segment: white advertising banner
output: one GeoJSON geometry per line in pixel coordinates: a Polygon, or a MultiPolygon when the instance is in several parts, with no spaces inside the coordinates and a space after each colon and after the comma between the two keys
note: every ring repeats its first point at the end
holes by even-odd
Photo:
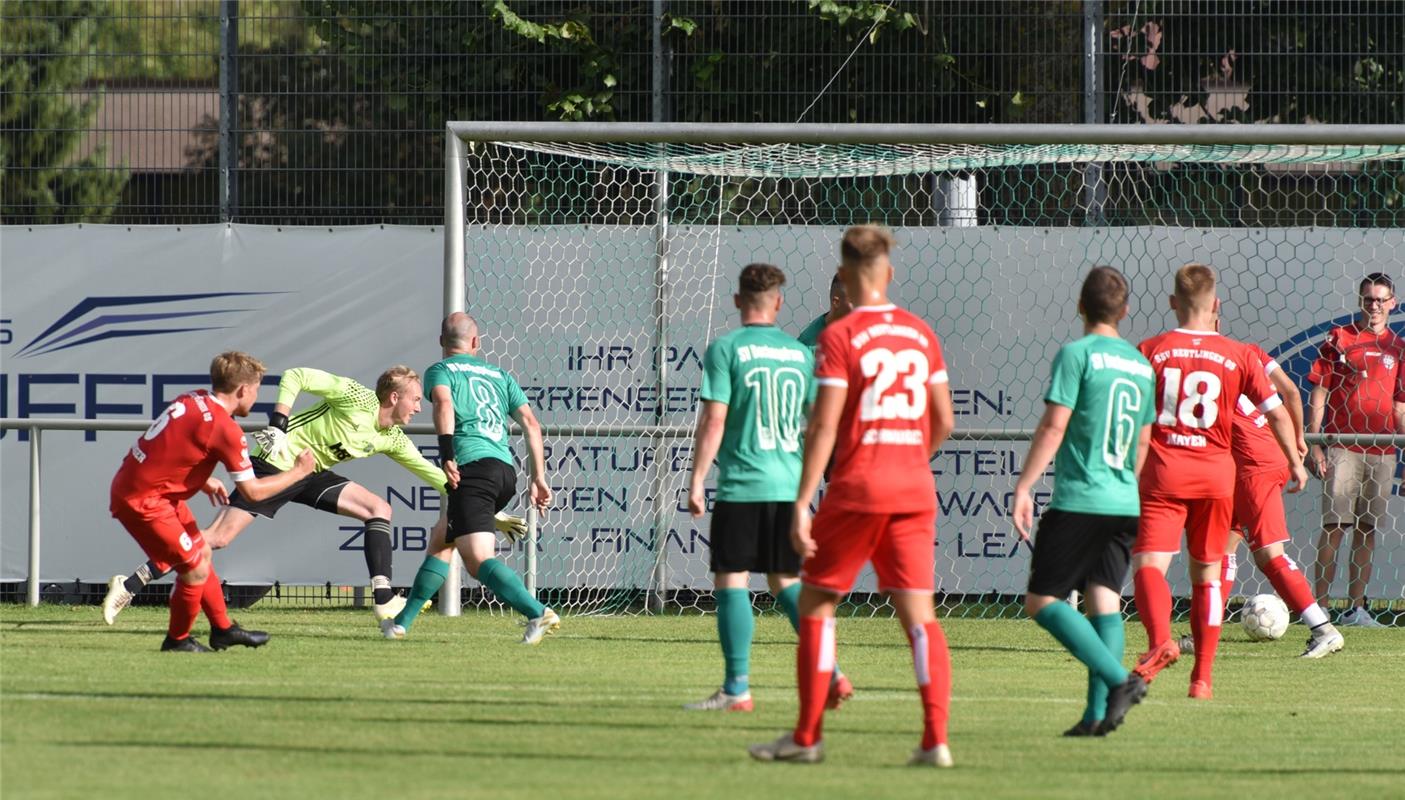
{"type": "MultiPolygon", "coordinates": [[[[371,384],[383,368],[404,362],[421,371],[439,357],[436,339],[442,300],[442,233],[436,228],[121,227],[85,226],[0,228],[0,416],[149,419],[180,391],[205,384],[210,355],[225,349],[247,349],[270,365],[269,384],[288,366],[314,366],[371,384]]],[[[1223,272],[1226,333],[1259,342],[1300,379],[1327,328],[1348,318],[1362,274],[1391,270],[1405,239],[1400,230],[974,227],[899,229],[893,298],[926,318],[941,338],[952,376],[958,428],[1002,431],[1032,428],[1041,412],[1049,359],[1062,343],[1081,334],[1074,299],[1084,271],[1095,262],[1120,266],[1132,280],[1135,300],[1124,333],[1132,342],[1175,325],[1166,303],[1171,269],[1188,261],[1212,263],[1223,272]]],[[[737,323],[731,295],[739,266],[754,260],[776,262],[790,277],[780,325],[796,333],[823,309],[841,227],[676,227],[670,229],[664,348],[659,350],[654,229],[625,226],[476,227],[468,230],[468,304],[483,326],[485,355],[515,374],[545,425],[692,424],[706,341],[737,323]],[[660,387],[655,362],[666,365],[667,382],[660,387]]],[[[548,587],[597,588],[646,586],[659,539],[665,543],[668,580],[674,588],[707,589],[707,518],[692,520],[685,511],[690,438],[599,436],[549,439],[549,470],[557,498],[541,532],[539,584],[548,587]],[[654,534],[660,508],[669,531],[654,534]]],[[[1028,553],[1008,524],[1010,495],[1026,442],[952,441],[933,462],[938,494],[938,587],[962,594],[1023,591],[1028,553]]],[[[44,437],[43,580],[103,580],[142,561],[138,547],[107,514],[107,485],[135,434],[49,432],[44,437]]],[[[361,583],[366,580],[356,521],[289,505],[273,520],[259,520],[216,560],[223,578],[235,583],[361,583]]],[[[341,464],[337,470],[388,499],[394,511],[397,583],[407,583],[420,559],[441,498],[386,458],[341,464]]],[[[26,577],[28,442],[20,431],[0,436],[3,493],[0,580],[26,577]]],[[[1382,526],[1371,596],[1399,597],[1405,551],[1394,523],[1382,526]]],[[[1320,501],[1317,484],[1288,502],[1295,554],[1310,564],[1320,501]]],[[[199,495],[190,504],[202,522],[214,513],[199,495]]],[[[433,436],[415,437],[428,456],[436,457],[433,436]]],[[[522,552],[502,553],[520,568],[522,552]]]]}

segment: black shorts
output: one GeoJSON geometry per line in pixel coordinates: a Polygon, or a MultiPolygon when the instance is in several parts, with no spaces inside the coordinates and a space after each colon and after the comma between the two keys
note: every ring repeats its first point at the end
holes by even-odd
{"type": "Polygon", "coordinates": [[[1137,536],[1139,517],[1100,515],[1049,509],[1043,513],[1037,530],[1028,584],[1029,593],[1061,598],[1091,582],[1120,592],[1130,563],[1131,547],[1137,536]]]}
{"type": "Polygon", "coordinates": [[[799,574],[800,558],[791,544],[790,536],[793,502],[732,502],[719,500],[714,504],[710,530],[711,572],[745,572],[799,574]]]}
{"type": "Polygon", "coordinates": [[[448,519],[447,541],[451,542],[460,536],[473,533],[495,531],[494,515],[507,506],[516,494],[516,468],[496,458],[485,458],[458,466],[460,476],[458,486],[450,490],[447,497],[448,519]]]}
{"type": "MultiPolygon", "coordinates": [[[[255,516],[273,518],[281,507],[290,502],[294,502],[330,513],[337,513],[339,497],[342,491],[352,481],[329,470],[324,470],[310,475],[270,498],[259,502],[252,502],[242,497],[237,490],[230,496],[230,506],[247,512],[255,516]]],[[[283,472],[262,459],[250,458],[256,478],[279,474],[283,472]]]]}

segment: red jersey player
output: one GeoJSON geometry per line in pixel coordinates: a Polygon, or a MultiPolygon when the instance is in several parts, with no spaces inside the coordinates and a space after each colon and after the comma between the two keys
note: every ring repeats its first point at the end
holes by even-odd
{"type": "MultiPolygon", "coordinates": [[[[1268,579],[1276,592],[1312,631],[1302,658],[1320,658],[1343,648],[1344,639],[1315,600],[1307,581],[1293,560],[1285,554],[1284,543],[1290,541],[1282,495],[1283,487],[1291,477],[1285,456],[1267,427],[1267,419],[1241,394],[1234,417],[1232,451],[1236,467],[1233,526],[1221,573],[1222,595],[1227,603],[1237,569],[1235,553],[1241,536],[1248,540],[1255,563],[1268,579]]],[[[1308,450],[1302,435],[1303,408],[1300,392],[1274,359],[1256,345],[1248,343],[1247,348],[1263,366],[1264,373],[1283,400],[1292,422],[1296,451],[1304,457],[1308,450]]]]}
{"type": "Polygon", "coordinates": [[[1224,610],[1219,580],[1232,515],[1235,463],[1231,452],[1234,406],[1242,394],[1266,419],[1291,469],[1290,493],[1299,491],[1307,479],[1289,416],[1265,375],[1261,362],[1246,345],[1217,334],[1218,303],[1215,272],[1206,265],[1190,264],[1177,270],[1171,304],[1181,327],[1144,341],[1139,348],[1152,364],[1157,380],[1157,416],[1153,426],[1150,451],[1140,479],[1141,519],[1133,559],[1136,609],[1148,633],[1149,649],[1134,670],[1148,682],[1179,657],[1179,646],[1170,636],[1171,594],[1165,575],[1185,533],[1190,557],[1189,569],[1192,586],[1191,623],[1195,654],[1189,696],[1202,699],[1212,697],[1212,671],[1224,610]]]}
{"type": "Polygon", "coordinates": [[[800,706],[797,727],[773,742],[751,746],[750,754],[759,761],[822,761],[821,724],[835,658],[835,610],[866,562],[872,563],[881,591],[888,593],[910,642],[924,715],[924,737],[910,764],[952,766],[946,737],[951,678],[949,652],[933,607],[935,498],[930,458],[953,429],[954,417],[946,370],[938,340],[924,321],[889,302],[891,234],[880,227],[864,225],[851,228],[843,236],[839,274],[854,308],[849,315],[827,326],[819,338],[815,372],[819,391],[806,430],[802,475],[792,518],[792,542],[802,557],[797,660],[800,706]],[[832,454],[834,458],[829,484],[811,528],[809,506],[832,454]]]}
{"type": "Polygon", "coordinates": [[[257,647],[267,641],[267,633],[244,630],[228,618],[220,582],[210,561],[210,550],[184,500],[201,490],[217,504],[229,500],[224,484],[211,476],[217,462],[225,466],[242,494],[254,501],[275,495],[312,472],[314,463],[310,450],[299,455],[293,470],[255,479],[242,432],[232,417],[247,415],[254,404],[265,369],[256,358],[236,351],[216,355],[210,369],[213,391],[196,390],[177,397],[129,450],[111,485],[110,510],[148,556],[164,570],[173,569],[179,574],[170,599],[170,623],[162,651],[208,652],[206,648],[189,634],[202,607],[212,626],[210,645],[219,650],[234,644],[257,647]]]}

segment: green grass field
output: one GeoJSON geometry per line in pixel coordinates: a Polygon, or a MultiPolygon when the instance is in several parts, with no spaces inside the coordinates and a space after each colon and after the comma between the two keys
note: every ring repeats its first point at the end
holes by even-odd
{"type": "MultiPolygon", "coordinates": [[[[471,613],[455,620],[427,614],[405,642],[382,641],[366,611],[251,608],[238,618],[275,636],[268,647],[198,656],[157,653],[164,629],[165,609],[133,608],[109,629],[95,607],[0,607],[0,793],[6,798],[439,797],[608,798],[631,797],[1264,797],[1399,797],[1405,794],[1405,630],[1347,631],[1347,650],[1318,663],[1296,660],[1304,629],[1296,626],[1278,643],[1250,644],[1234,626],[1227,629],[1217,669],[1216,699],[1205,704],[1185,699],[1186,661],[1164,672],[1122,729],[1106,739],[1064,739],[1058,735],[1082,713],[1083,670],[1031,622],[1019,620],[947,620],[955,671],[951,731],[956,770],[917,770],[901,766],[921,732],[908,647],[891,619],[841,619],[839,659],[859,690],[855,700],[826,719],[827,762],[817,766],[756,764],[745,757],[746,744],[773,738],[794,721],[793,635],[781,616],[759,619],[752,671],[757,710],[750,714],[698,714],[678,708],[716,688],[721,668],[711,616],[572,618],[539,648],[522,648],[513,618],[471,613]]],[[[1133,622],[1127,633],[1131,648],[1141,645],[1142,629],[1133,622]]]]}

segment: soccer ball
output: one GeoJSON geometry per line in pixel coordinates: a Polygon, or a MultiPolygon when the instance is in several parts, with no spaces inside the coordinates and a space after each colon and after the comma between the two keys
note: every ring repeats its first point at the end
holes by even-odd
{"type": "Polygon", "coordinates": [[[1280,639],[1285,633],[1290,621],[1289,612],[1283,601],[1275,594],[1260,594],[1249,599],[1241,610],[1241,624],[1251,640],[1258,641],[1268,641],[1280,639]]]}

